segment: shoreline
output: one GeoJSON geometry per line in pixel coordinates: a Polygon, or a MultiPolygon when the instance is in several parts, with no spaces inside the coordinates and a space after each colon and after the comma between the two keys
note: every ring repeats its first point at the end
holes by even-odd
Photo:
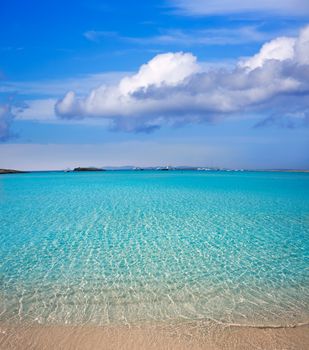
{"type": "Polygon", "coordinates": [[[285,349],[304,350],[309,347],[309,325],[301,325],[292,327],[276,328],[264,328],[249,326],[230,325],[226,326],[218,324],[214,325],[199,321],[177,324],[149,324],[128,326],[104,326],[86,325],[82,326],[62,325],[21,325],[10,325],[0,322],[0,349],[12,350],[31,349],[37,350],[68,349],[85,350],[90,349],[127,350],[187,350],[247,350],[256,348],[266,350],[285,349]]]}

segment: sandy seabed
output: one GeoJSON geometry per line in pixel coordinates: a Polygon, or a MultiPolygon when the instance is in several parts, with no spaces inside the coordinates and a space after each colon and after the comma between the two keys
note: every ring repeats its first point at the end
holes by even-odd
{"type": "Polygon", "coordinates": [[[51,349],[94,350],[98,349],[115,350],[183,350],[187,349],[194,350],[252,350],[256,349],[263,350],[309,350],[309,325],[284,328],[261,328],[217,325],[210,327],[202,322],[195,322],[186,324],[172,325],[116,326],[55,326],[31,325],[27,326],[0,324],[0,349],[7,350],[18,349],[37,350],[51,349]]]}

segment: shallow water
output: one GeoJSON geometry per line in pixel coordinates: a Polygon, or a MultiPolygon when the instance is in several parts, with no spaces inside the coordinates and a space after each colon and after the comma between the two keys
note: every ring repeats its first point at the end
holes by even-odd
{"type": "Polygon", "coordinates": [[[229,172],[195,172],[124,171],[95,173],[33,173],[1,176],[0,181],[0,322],[36,322],[46,324],[133,324],[162,321],[175,323],[185,321],[207,320],[221,323],[253,325],[288,325],[309,322],[309,174],[291,173],[229,172]]]}

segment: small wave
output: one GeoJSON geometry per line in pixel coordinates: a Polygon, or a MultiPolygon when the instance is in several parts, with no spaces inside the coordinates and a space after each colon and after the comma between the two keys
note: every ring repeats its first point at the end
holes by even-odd
{"type": "Polygon", "coordinates": [[[274,329],[293,328],[307,326],[309,326],[309,322],[298,323],[286,324],[287,325],[279,324],[256,324],[258,325],[252,324],[234,323],[230,323],[218,321],[215,321],[217,324],[228,327],[234,327],[247,328],[266,329],[274,329]]]}

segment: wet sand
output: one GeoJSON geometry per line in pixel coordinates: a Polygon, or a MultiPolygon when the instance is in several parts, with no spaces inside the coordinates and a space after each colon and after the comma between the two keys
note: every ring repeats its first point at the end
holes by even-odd
{"type": "Polygon", "coordinates": [[[108,327],[90,326],[42,326],[38,325],[24,326],[0,324],[0,349],[7,350],[19,349],[40,350],[68,349],[77,350],[94,350],[98,349],[115,350],[200,350],[251,350],[255,349],[266,350],[309,350],[309,325],[290,328],[263,328],[228,326],[219,325],[210,327],[200,322],[187,324],[176,325],[151,325],[130,327],[126,326],[112,326],[108,327]]]}

